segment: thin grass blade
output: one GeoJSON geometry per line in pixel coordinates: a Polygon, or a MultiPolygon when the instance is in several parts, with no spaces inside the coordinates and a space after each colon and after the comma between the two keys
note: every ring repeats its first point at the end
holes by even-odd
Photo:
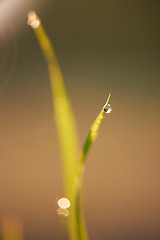
{"type": "Polygon", "coordinates": [[[99,131],[100,126],[105,115],[106,115],[107,111],[110,112],[112,109],[109,104],[109,99],[110,101],[111,94],[109,94],[108,98],[105,104],[97,117],[93,123],[91,127],[88,135],[86,139],[83,147],[81,157],[78,166],[76,175],[76,179],[74,185],[74,189],[73,191],[74,197],[73,197],[75,202],[76,208],[76,213],[78,238],[80,240],[87,240],[88,238],[88,233],[87,235],[85,220],[83,211],[82,192],[82,184],[84,172],[87,156],[88,153],[92,145],[96,139],[99,131]]]}
{"type": "Polygon", "coordinates": [[[34,30],[37,39],[46,60],[48,68],[53,101],[54,113],[57,129],[59,139],[60,149],[62,160],[63,177],[65,197],[69,199],[71,203],[71,206],[69,210],[70,213],[68,217],[68,225],[70,237],[71,240],[77,240],[76,224],[75,213],[75,208],[72,197],[72,188],[75,177],[77,163],[78,145],[77,134],[75,122],[70,102],[65,86],[63,78],[58,61],[57,60],[54,50],[49,38],[46,33],[42,25],[40,20],[34,12],[30,12],[28,15],[28,23],[34,30]]]}

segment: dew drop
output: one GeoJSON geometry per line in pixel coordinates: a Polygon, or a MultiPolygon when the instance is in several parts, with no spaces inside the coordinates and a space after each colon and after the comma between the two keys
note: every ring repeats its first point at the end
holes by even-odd
{"type": "Polygon", "coordinates": [[[27,21],[28,25],[30,25],[33,29],[38,27],[40,25],[40,21],[37,16],[35,12],[34,11],[30,11],[28,14],[28,20],[27,21]]]}
{"type": "Polygon", "coordinates": [[[66,198],[60,198],[57,203],[60,208],[65,209],[69,208],[70,206],[70,201],[66,198]]]}
{"type": "Polygon", "coordinates": [[[106,114],[109,114],[112,110],[112,106],[111,108],[110,104],[106,104],[103,108],[106,114]]]}

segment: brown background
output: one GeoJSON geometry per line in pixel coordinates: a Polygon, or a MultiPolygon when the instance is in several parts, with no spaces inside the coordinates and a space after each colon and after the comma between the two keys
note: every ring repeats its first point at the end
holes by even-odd
{"type": "Polygon", "coordinates": [[[106,100],[108,93],[112,93],[111,104],[114,110],[103,122],[98,138],[88,157],[88,161],[84,179],[85,191],[85,209],[90,239],[113,240],[160,240],[160,165],[159,130],[160,114],[159,106],[160,100],[160,66],[160,5],[158,1],[91,0],[83,1],[62,0],[32,1],[15,1],[13,5],[6,0],[0,2],[1,23],[0,28],[0,147],[0,213],[1,217],[9,213],[18,215],[22,220],[24,228],[24,236],[26,240],[36,240],[66,239],[60,228],[63,224],[56,214],[56,198],[63,196],[61,178],[60,157],[55,126],[53,119],[52,105],[48,74],[45,62],[32,30],[26,25],[27,13],[30,9],[36,10],[43,22],[44,27],[53,41],[71,99],[77,122],[81,146],[82,146],[90,126],[106,100]],[[7,2],[9,7],[3,8],[7,2]]]}

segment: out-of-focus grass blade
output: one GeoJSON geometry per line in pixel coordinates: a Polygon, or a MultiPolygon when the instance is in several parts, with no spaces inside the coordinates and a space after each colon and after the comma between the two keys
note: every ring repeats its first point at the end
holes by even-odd
{"type": "Polygon", "coordinates": [[[76,214],[77,224],[78,230],[77,228],[78,235],[78,239],[85,240],[87,240],[88,239],[87,232],[85,228],[84,218],[83,213],[83,208],[82,204],[83,204],[81,199],[82,191],[81,189],[82,185],[83,175],[85,167],[86,162],[86,158],[89,150],[96,138],[98,134],[99,130],[101,124],[105,114],[108,113],[110,113],[112,109],[109,104],[109,99],[110,101],[111,94],[109,94],[108,98],[105,104],[97,117],[93,123],[91,127],[88,135],[85,141],[82,151],[81,157],[79,162],[77,171],[76,175],[76,179],[74,185],[74,192],[73,190],[74,195],[74,199],[76,207],[76,214]]]}
{"type": "Polygon", "coordinates": [[[72,197],[73,196],[72,191],[73,182],[75,179],[75,175],[77,163],[78,145],[77,136],[74,117],[72,111],[70,102],[68,97],[59,65],[53,48],[49,38],[44,30],[40,20],[34,12],[30,12],[28,15],[28,24],[33,28],[38,41],[46,60],[48,67],[53,100],[54,112],[58,133],[60,148],[62,159],[63,177],[64,185],[65,197],[69,199],[71,203],[71,206],[69,210],[70,213],[67,219],[68,219],[70,239],[75,240],[77,239],[76,226],[75,212],[75,208],[72,197]]]}
{"type": "Polygon", "coordinates": [[[2,216],[1,223],[2,240],[23,240],[23,224],[21,218],[19,216],[11,214],[7,214],[2,216]]]}

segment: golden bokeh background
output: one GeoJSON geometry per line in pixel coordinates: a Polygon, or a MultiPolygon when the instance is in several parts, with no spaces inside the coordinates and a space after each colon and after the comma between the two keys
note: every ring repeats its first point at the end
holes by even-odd
{"type": "MultiPolygon", "coordinates": [[[[57,206],[56,201],[58,197],[64,197],[62,189],[60,157],[55,126],[53,119],[52,102],[48,74],[46,64],[32,29],[26,24],[28,11],[32,9],[36,11],[40,17],[46,30],[54,44],[57,55],[71,99],[77,122],[81,147],[91,125],[101,108],[104,104],[109,92],[112,92],[111,103],[113,110],[109,116],[103,121],[98,138],[89,154],[84,180],[85,200],[85,210],[90,239],[113,240],[160,240],[160,148],[159,144],[160,132],[159,124],[160,120],[160,81],[160,2],[154,1],[99,0],[75,1],[71,0],[21,1],[16,0],[13,8],[5,12],[0,25],[0,188],[0,212],[1,224],[4,216],[14,215],[23,222],[24,240],[62,240],[67,239],[63,231],[64,219],[59,219],[56,213],[57,206]]],[[[2,13],[2,4],[10,2],[4,0],[0,2],[2,13]]]]}

